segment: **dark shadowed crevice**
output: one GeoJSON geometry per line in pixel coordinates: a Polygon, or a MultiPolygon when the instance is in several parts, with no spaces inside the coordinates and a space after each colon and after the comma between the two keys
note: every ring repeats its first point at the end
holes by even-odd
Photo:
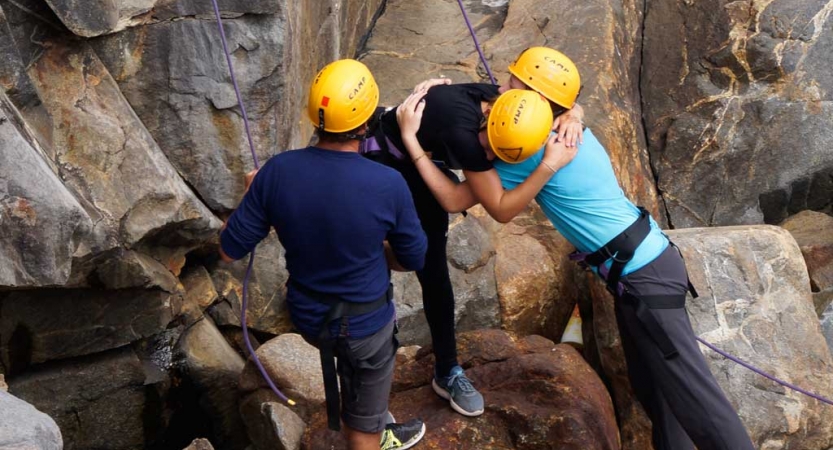
{"type": "Polygon", "coordinates": [[[643,0],[643,12],[641,20],[640,29],[639,53],[640,57],[638,64],[639,68],[637,82],[637,86],[640,108],[640,116],[644,137],[649,165],[660,204],[665,214],[669,229],[674,229],[671,214],[663,194],[659,186],[659,175],[650,148],[649,131],[648,124],[645,118],[645,105],[643,89],[643,79],[645,71],[644,63],[645,59],[645,32],[649,0],[643,0]]]}
{"type": "Polygon", "coordinates": [[[373,16],[364,35],[362,36],[357,45],[354,57],[355,59],[359,59],[361,54],[365,52],[366,45],[368,41],[372,35],[372,32],[375,27],[377,21],[385,11],[387,2],[387,0],[382,0],[381,4],[373,16]]]}

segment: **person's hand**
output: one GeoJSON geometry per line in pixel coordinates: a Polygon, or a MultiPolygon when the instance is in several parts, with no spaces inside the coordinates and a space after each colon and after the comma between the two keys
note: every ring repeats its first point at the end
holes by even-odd
{"type": "Polygon", "coordinates": [[[397,108],[396,115],[402,137],[415,136],[419,129],[425,105],[423,98],[427,94],[427,89],[422,89],[413,93],[404,100],[397,108]]]}
{"type": "Polygon", "coordinates": [[[581,115],[573,110],[569,110],[554,119],[552,130],[556,132],[559,140],[564,142],[567,147],[575,147],[577,143],[583,143],[583,130],[584,126],[582,120],[581,115]]]}
{"type": "Polygon", "coordinates": [[[556,172],[571,162],[579,151],[577,146],[568,147],[563,140],[559,139],[557,134],[552,134],[547,141],[544,155],[541,162],[551,171],[556,172]]]}
{"type": "Polygon", "coordinates": [[[245,191],[247,192],[253,181],[258,171],[258,169],[254,169],[246,174],[245,177],[245,191]]]}
{"type": "Polygon", "coordinates": [[[424,90],[426,91],[432,87],[445,84],[446,85],[451,84],[451,80],[447,78],[441,76],[441,78],[434,78],[426,80],[418,84],[414,87],[413,94],[424,90]]]}

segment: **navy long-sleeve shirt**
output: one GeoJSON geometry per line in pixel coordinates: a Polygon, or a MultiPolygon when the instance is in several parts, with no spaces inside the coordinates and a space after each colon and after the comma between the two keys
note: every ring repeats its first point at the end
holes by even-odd
{"type": "MultiPolygon", "coordinates": [[[[427,240],[418,220],[411,195],[402,176],[394,170],[362,157],[358,153],[309,148],[285,152],[270,159],[260,170],[238,208],[231,216],[221,236],[221,248],[230,257],[238,259],[250,252],[274,227],[283,246],[290,279],[287,301],[293,322],[300,332],[314,336],[318,334],[328,306],[306,296],[292,286],[296,283],[309,290],[336,296],[350,302],[370,302],[382,296],[388,288],[390,276],[384,252],[383,240],[388,240],[400,264],[406,269],[417,270],[422,268],[427,247],[427,240]]],[[[351,337],[361,337],[373,334],[390,321],[394,314],[393,304],[376,311],[351,318],[347,328],[351,337]]],[[[332,324],[332,332],[337,334],[338,324],[332,324]]]]}

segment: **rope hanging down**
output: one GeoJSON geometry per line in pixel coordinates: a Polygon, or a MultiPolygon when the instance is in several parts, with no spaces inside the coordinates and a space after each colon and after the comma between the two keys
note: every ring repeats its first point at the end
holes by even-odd
{"type": "MultiPolygon", "coordinates": [[[[726,352],[721,350],[712,344],[698,337],[697,341],[729,360],[746,368],[755,373],[779,384],[785,387],[827,404],[833,405],[833,401],[817,394],[812,393],[788,382],[780,379],[726,352]]],[[[480,48],[479,43],[463,6],[462,0],[458,0],[464,19],[473,39],[476,48],[493,84],[497,84],[493,76],[485,57],[480,48]]]]}
{"type": "Polygon", "coordinates": [[[457,0],[466,24],[471,35],[476,49],[488,75],[493,85],[497,85],[497,82],[491,71],[484,54],[483,53],[473,27],[469,19],[464,6],[461,0],[457,0]]]}
{"type": "MultiPolygon", "coordinates": [[[[282,400],[290,405],[295,405],[294,401],[288,398],[279,390],[271,379],[255,352],[251,344],[248,332],[247,319],[248,285],[252,270],[255,257],[255,250],[252,250],[243,282],[241,312],[241,325],[243,332],[243,338],[248,351],[251,357],[262,376],[274,393],[282,400]]],[[[227,61],[230,76],[242,115],[245,130],[255,169],[259,169],[259,162],[255,150],[249,124],[248,118],[239,87],[236,79],[219,9],[217,0],[212,0],[214,10],[225,56],[227,61]]]]}

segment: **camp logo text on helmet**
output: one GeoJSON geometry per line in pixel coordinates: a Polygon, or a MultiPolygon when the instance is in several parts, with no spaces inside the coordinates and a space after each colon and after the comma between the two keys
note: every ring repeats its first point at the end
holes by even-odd
{"type": "Polygon", "coordinates": [[[547,100],[535,91],[514,89],[503,93],[495,102],[491,110],[487,123],[487,135],[489,143],[496,156],[503,161],[509,163],[518,163],[523,161],[540,150],[548,138],[552,125],[553,119],[552,110],[547,100]]]}
{"type": "Polygon", "coordinates": [[[576,66],[567,56],[556,50],[545,47],[531,47],[521,53],[515,61],[509,65],[508,70],[516,78],[554,103],[564,108],[570,109],[574,106],[581,88],[581,82],[580,75],[576,66]]]}
{"type": "Polygon", "coordinates": [[[379,102],[379,89],[369,69],[361,62],[351,59],[342,59],[329,64],[319,71],[310,87],[307,108],[307,114],[309,118],[318,129],[332,133],[343,133],[356,129],[365,123],[372,115],[379,102]]]}
{"type": "Polygon", "coordinates": [[[524,98],[519,102],[513,120],[516,125],[518,124],[525,105],[526,103],[526,99],[524,98]]]}
{"type": "Polygon", "coordinates": [[[349,95],[348,98],[351,100],[355,98],[364,86],[366,81],[364,77],[362,77],[359,81],[358,85],[357,85],[349,95]]]}

